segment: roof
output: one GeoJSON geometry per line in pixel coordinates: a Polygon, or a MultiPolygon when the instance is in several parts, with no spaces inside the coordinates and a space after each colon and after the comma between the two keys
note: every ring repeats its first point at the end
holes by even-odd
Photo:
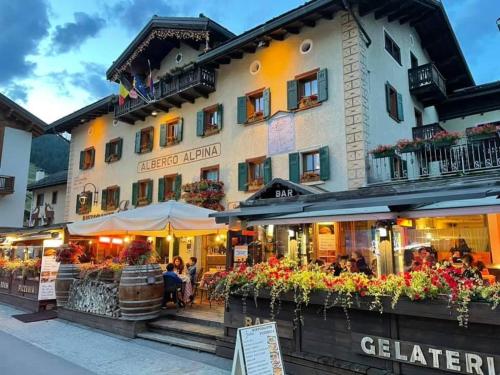
{"type": "Polygon", "coordinates": [[[435,0],[409,0],[405,1],[383,0],[374,1],[370,0],[312,0],[302,5],[251,29],[229,40],[223,44],[201,55],[198,59],[197,63],[217,65],[223,63],[245,52],[254,52],[259,42],[267,43],[273,39],[282,40],[288,34],[297,34],[303,26],[314,27],[316,21],[322,18],[331,19],[338,10],[346,10],[345,5],[350,3],[359,5],[359,13],[362,17],[374,13],[376,19],[387,17],[389,22],[408,23],[416,29],[424,46],[428,52],[430,57],[446,80],[448,90],[452,91],[456,89],[474,85],[474,81],[442,3],[435,0]]]}
{"type": "Polygon", "coordinates": [[[34,136],[38,136],[43,134],[44,130],[48,125],[43,121],[10,99],[6,96],[0,93],[0,108],[2,107],[6,108],[8,112],[8,116],[22,123],[24,130],[31,132],[34,136]]]}
{"type": "Polygon", "coordinates": [[[69,132],[78,125],[114,111],[114,105],[117,99],[115,95],[109,95],[70,114],[50,124],[46,130],[46,133],[65,132],[63,131],[69,132]]]}
{"type": "MultiPolygon", "coordinates": [[[[458,90],[448,96],[447,100],[440,104],[436,107],[439,114],[440,121],[450,120],[448,119],[458,118],[475,114],[479,114],[496,110],[500,110],[500,81],[468,87],[458,90]]],[[[498,119],[500,122],[500,115],[498,119]]]]}
{"type": "Polygon", "coordinates": [[[64,170],[52,174],[45,177],[28,185],[27,190],[30,191],[36,190],[42,188],[66,184],[67,182],[67,177],[68,171],[64,170]]]}
{"type": "MultiPolygon", "coordinates": [[[[120,56],[115,60],[106,73],[107,79],[111,79],[118,68],[124,64],[126,60],[149,35],[154,29],[175,29],[182,30],[205,31],[210,31],[210,40],[217,43],[226,40],[236,35],[218,23],[202,15],[199,17],[160,17],[155,15],[134,39],[120,56]]],[[[158,48],[156,52],[164,55],[161,58],[165,56],[165,50],[158,48]]]]}

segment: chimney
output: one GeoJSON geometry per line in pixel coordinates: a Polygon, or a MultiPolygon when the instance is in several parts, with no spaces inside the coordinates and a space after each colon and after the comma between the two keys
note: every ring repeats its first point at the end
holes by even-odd
{"type": "Polygon", "coordinates": [[[35,181],[36,182],[37,182],[46,177],[45,172],[42,170],[38,170],[37,172],[36,170],[35,181]]]}

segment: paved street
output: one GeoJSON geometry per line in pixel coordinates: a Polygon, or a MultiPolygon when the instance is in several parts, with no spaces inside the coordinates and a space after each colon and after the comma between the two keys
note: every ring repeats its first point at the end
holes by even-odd
{"type": "Polygon", "coordinates": [[[142,340],[132,340],[90,329],[59,320],[54,320],[30,323],[23,323],[10,316],[22,312],[0,303],[0,374],[13,375],[21,374],[40,375],[50,374],[55,375],[82,375],[89,374],[107,375],[192,374],[221,375],[230,373],[231,362],[212,355],[154,343],[142,340]]]}

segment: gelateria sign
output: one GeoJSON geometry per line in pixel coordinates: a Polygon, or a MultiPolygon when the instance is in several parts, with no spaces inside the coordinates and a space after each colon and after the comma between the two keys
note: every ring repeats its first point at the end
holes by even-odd
{"type": "Polygon", "coordinates": [[[215,143],[208,145],[172,154],[165,155],[139,162],[137,166],[137,172],[141,173],[178,166],[214,158],[221,156],[221,143],[215,143]]]}
{"type": "Polygon", "coordinates": [[[353,351],[360,354],[403,363],[433,369],[438,369],[447,372],[464,374],[487,375],[497,375],[496,369],[500,369],[500,357],[494,355],[421,344],[375,336],[370,336],[357,333],[352,333],[352,339],[353,351]]]}

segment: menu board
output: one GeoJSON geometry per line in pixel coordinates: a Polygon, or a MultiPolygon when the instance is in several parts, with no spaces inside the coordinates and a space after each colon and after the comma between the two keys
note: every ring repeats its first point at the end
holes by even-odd
{"type": "Polygon", "coordinates": [[[290,152],[295,150],[295,127],[293,114],[287,114],[275,117],[268,122],[268,156],[290,152]]]}
{"type": "Polygon", "coordinates": [[[248,245],[236,245],[234,248],[234,261],[237,262],[246,262],[248,255],[248,245]]]}
{"type": "Polygon", "coordinates": [[[43,253],[41,265],[40,278],[40,282],[38,296],[38,301],[56,299],[55,288],[55,281],[57,277],[59,266],[59,264],[56,260],[56,254],[54,249],[50,249],[44,248],[43,253]]]}
{"type": "Polygon", "coordinates": [[[281,354],[279,344],[278,336],[275,322],[272,322],[238,329],[236,347],[232,375],[284,375],[285,373],[281,354]]]}

